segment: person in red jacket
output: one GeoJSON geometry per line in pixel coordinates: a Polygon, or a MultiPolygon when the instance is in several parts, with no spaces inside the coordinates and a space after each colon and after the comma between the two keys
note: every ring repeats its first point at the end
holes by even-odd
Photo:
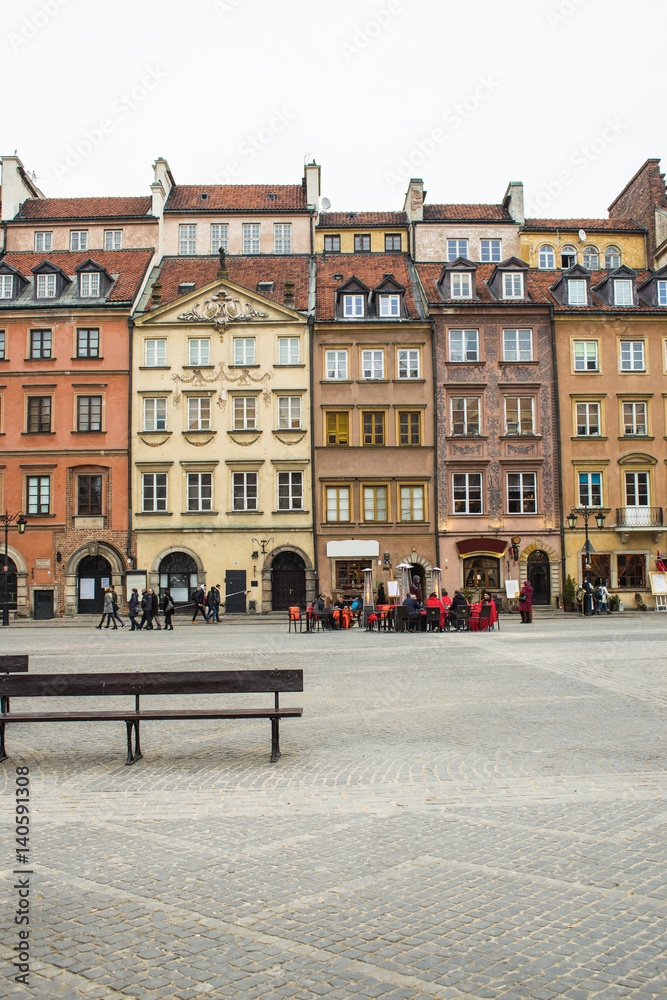
{"type": "Polygon", "coordinates": [[[533,589],[530,583],[526,581],[521,589],[519,597],[519,607],[522,623],[532,623],[532,609],[533,589]]]}

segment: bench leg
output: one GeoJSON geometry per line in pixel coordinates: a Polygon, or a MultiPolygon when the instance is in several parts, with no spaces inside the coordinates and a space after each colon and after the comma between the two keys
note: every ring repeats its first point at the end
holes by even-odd
{"type": "Polygon", "coordinates": [[[140,746],[139,731],[139,720],[125,720],[127,732],[127,754],[126,765],[130,765],[142,757],[140,746]],[[132,732],[134,729],[134,749],[132,745],[132,732]]]}
{"type": "Polygon", "coordinates": [[[5,746],[5,728],[6,724],[3,720],[0,724],[0,762],[5,760],[7,757],[5,746]]]}
{"type": "Polygon", "coordinates": [[[271,762],[276,762],[280,755],[279,736],[279,718],[271,718],[271,741],[272,745],[271,750],[271,762]]]}

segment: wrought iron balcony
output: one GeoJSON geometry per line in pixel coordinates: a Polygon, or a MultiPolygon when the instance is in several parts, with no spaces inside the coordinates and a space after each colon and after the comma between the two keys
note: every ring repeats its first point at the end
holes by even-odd
{"type": "Polygon", "coordinates": [[[663,527],[663,508],[659,507],[640,506],[616,508],[616,529],[652,529],[654,530],[663,527]]]}

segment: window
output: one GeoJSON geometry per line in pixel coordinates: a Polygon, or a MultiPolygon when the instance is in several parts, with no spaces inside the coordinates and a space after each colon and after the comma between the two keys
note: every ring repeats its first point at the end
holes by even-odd
{"type": "Polygon", "coordinates": [[[210,245],[212,254],[217,254],[219,249],[228,250],[228,224],[211,224],[210,231],[210,245]]]}
{"type": "Polygon", "coordinates": [[[568,287],[568,304],[575,306],[583,306],[587,305],[587,281],[579,279],[569,279],[567,283],[568,287]]]}
{"type": "Polygon", "coordinates": [[[297,429],[301,428],[301,396],[278,396],[278,429],[297,429]]]}
{"type": "Polygon", "coordinates": [[[207,337],[206,339],[189,339],[188,365],[192,366],[206,366],[210,364],[210,341],[207,337]]]}
{"type": "Polygon", "coordinates": [[[77,330],[77,357],[82,358],[88,357],[93,358],[99,357],[99,329],[95,328],[81,328],[77,330]]]}
{"type": "Polygon", "coordinates": [[[477,556],[463,560],[463,574],[466,587],[474,588],[482,590],[491,589],[500,589],[500,560],[492,557],[477,556]]]}
{"type": "Polygon", "coordinates": [[[35,245],[34,247],[36,252],[50,252],[52,249],[52,232],[35,232],[35,245]]]}
{"type": "Polygon", "coordinates": [[[0,275],[0,299],[11,299],[13,294],[13,275],[2,274],[4,275],[0,275]]]}
{"type": "Polygon", "coordinates": [[[56,275],[53,273],[37,274],[36,295],[38,299],[45,298],[55,298],[57,290],[56,275]]]}
{"type": "Polygon", "coordinates": [[[538,257],[538,265],[540,269],[548,269],[552,270],[555,269],[555,255],[553,247],[549,245],[544,245],[540,247],[538,257]]]}
{"type": "Polygon", "coordinates": [[[99,272],[86,272],[80,274],[80,298],[99,297],[100,293],[100,276],[99,272]]]}
{"type": "Polygon", "coordinates": [[[199,511],[203,512],[212,510],[212,473],[187,473],[187,507],[188,511],[199,511]]]}
{"type": "Polygon", "coordinates": [[[354,248],[355,252],[366,252],[371,250],[371,239],[370,234],[358,234],[354,236],[354,248]]]}
{"type": "Polygon", "coordinates": [[[347,486],[330,486],[326,488],[326,520],[329,522],[350,522],[350,488],[347,486]]]}
{"type": "Polygon", "coordinates": [[[297,337],[278,337],[278,361],[279,365],[296,365],[300,363],[300,339],[297,337]]]}
{"type": "Polygon", "coordinates": [[[399,349],[397,353],[398,369],[397,375],[398,379],[420,379],[420,353],[419,349],[399,349]]]}
{"type": "Polygon", "coordinates": [[[45,396],[43,397],[31,396],[27,398],[27,433],[45,433],[51,431],[51,396],[45,396]]]}
{"type": "Polygon", "coordinates": [[[598,507],[602,505],[602,473],[598,472],[580,472],[578,476],[579,507],[598,507]]]}
{"type": "Polygon", "coordinates": [[[384,350],[362,350],[361,354],[362,366],[362,379],[367,380],[384,379],[384,350]]]}
{"type": "Polygon", "coordinates": [[[523,299],[523,274],[520,272],[507,272],[503,274],[503,299],[523,299]]]}
{"type": "Polygon", "coordinates": [[[404,446],[421,445],[421,417],[419,412],[408,411],[406,412],[399,412],[399,445],[404,446]]]}
{"type": "Polygon", "coordinates": [[[363,588],[364,582],[364,575],[363,570],[372,566],[371,560],[363,560],[359,561],[336,561],[336,588],[339,590],[355,590],[359,591],[363,588]]]}
{"type": "Polygon", "coordinates": [[[537,508],[536,499],[536,473],[507,473],[508,513],[536,513],[537,508]]]}
{"type": "Polygon", "coordinates": [[[470,299],[472,296],[472,290],[471,275],[468,273],[452,273],[450,277],[451,299],[470,299]]]}
{"type": "Polygon", "coordinates": [[[70,231],[70,251],[84,251],[88,249],[88,232],[84,230],[80,231],[70,231]]]}
{"type": "Polygon", "coordinates": [[[52,358],[52,334],[51,330],[30,330],[30,359],[52,358]]]}
{"type": "Polygon", "coordinates": [[[98,432],[102,430],[102,396],[97,395],[91,396],[86,395],[77,397],[77,432],[98,432]]]}
{"type": "Polygon", "coordinates": [[[402,239],[401,234],[385,234],[385,251],[400,251],[402,248],[402,239]]]}
{"type": "Polygon", "coordinates": [[[252,396],[246,397],[238,397],[234,397],[233,420],[233,424],[234,430],[257,430],[256,402],[256,397],[252,396]]]}
{"type": "Polygon", "coordinates": [[[532,435],[534,432],[533,419],[533,401],[532,397],[507,397],[505,400],[505,431],[507,435],[532,435]]]}
{"type": "Polygon", "coordinates": [[[627,507],[644,507],[649,505],[649,479],[648,472],[625,472],[625,495],[627,507]]]}
{"type": "Polygon", "coordinates": [[[450,362],[475,362],[479,360],[478,330],[449,330],[449,358],[450,362]]]}
{"type": "Polygon", "coordinates": [[[619,268],[621,264],[621,256],[620,249],[616,246],[610,246],[605,249],[605,268],[608,270],[619,268]]]}
{"type": "Polygon", "coordinates": [[[196,255],[196,250],[197,227],[196,224],[181,224],[179,227],[179,255],[196,255]]]}
{"type": "Polygon", "coordinates": [[[77,515],[100,515],[102,512],[102,475],[79,475],[77,482],[77,515]]]}
{"type": "Polygon", "coordinates": [[[508,329],[503,331],[503,360],[507,362],[525,362],[533,360],[532,347],[532,329],[508,329]]]}
{"type": "Polygon", "coordinates": [[[599,371],[598,362],[598,345],[596,341],[574,341],[573,345],[574,359],[574,371],[599,371]]]}
{"type": "Polygon", "coordinates": [[[167,401],[166,397],[144,398],[144,412],[143,427],[144,431],[163,431],[167,429],[167,401]]]}
{"type": "Polygon", "coordinates": [[[481,239],[481,262],[501,262],[501,239],[481,239]]]}
{"type": "Polygon", "coordinates": [[[106,251],[118,250],[122,249],[122,230],[106,230],[104,233],[104,247],[106,251]]]}
{"type": "Polygon", "coordinates": [[[396,318],[400,317],[401,311],[401,296],[398,294],[383,294],[379,296],[379,313],[380,317],[385,317],[396,318]]]}
{"type": "Polygon", "coordinates": [[[613,283],[614,287],[614,304],[620,306],[631,306],[634,304],[633,295],[633,284],[632,280],[626,279],[615,279],[613,283]]]}
{"type": "Polygon", "coordinates": [[[622,406],[623,412],[623,424],[624,434],[628,436],[643,436],[647,435],[647,413],[646,402],[623,402],[622,406]]]}
{"type": "Polygon", "coordinates": [[[588,246],[584,248],[582,257],[583,265],[590,270],[597,270],[599,267],[600,257],[598,248],[594,246],[588,246]]]}
{"type": "Polygon", "coordinates": [[[27,476],[26,481],[27,513],[30,515],[42,515],[50,513],[50,476],[27,476]]]}
{"type": "Polygon", "coordinates": [[[453,508],[455,514],[482,513],[482,473],[453,473],[453,508]]]}
{"type": "Polygon", "coordinates": [[[656,298],[658,306],[667,306],[667,280],[658,280],[656,283],[656,298]]]}
{"type": "Polygon", "coordinates": [[[329,446],[347,446],[349,443],[349,415],[347,411],[332,411],[326,413],[326,444],[329,446]]]}
{"type": "Polygon", "coordinates": [[[563,270],[574,266],[577,262],[577,252],[575,247],[571,245],[564,245],[561,250],[561,266],[563,270]]]}
{"type": "Polygon", "coordinates": [[[621,371],[645,371],[644,352],[644,341],[621,341],[620,348],[620,367],[621,371]]]}
{"type": "Polygon", "coordinates": [[[260,224],[257,223],[253,224],[243,224],[242,231],[242,245],[244,254],[256,254],[260,253],[260,224]]]}
{"type": "Polygon", "coordinates": [[[233,473],[233,510],[243,510],[254,511],[258,510],[258,476],[256,472],[233,473]]]}
{"type": "Polygon", "coordinates": [[[3,329],[0,333],[0,360],[6,360],[6,339],[5,332],[3,329]]]}
{"type": "Polygon", "coordinates": [[[207,431],[211,429],[211,399],[207,396],[201,397],[188,397],[188,431],[207,431]]]}
{"type": "Polygon", "coordinates": [[[447,260],[450,261],[457,259],[459,257],[463,257],[467,259],[468,253],[468,239],[447,239],[447,260]]]}
{"type": "Polygon", "coordinates": [[[384,411],[363,412],[363,445],[384,445],[384,411]]]}
{"type": "Polygon", "coordinates": [[[340,235],[324,235],[324,248],[325,252],[333,252],[337,253],[340,252],[341,246],[341,240],[340,235]]]}
{"type": "Polygon", "coordinates": [[[327,350],[325,353],[325,376],[326,380],[348,380],[348,355],[346,350],[327,350]]]}
{"type": "Polygon", "coordinates": [[[143,502],[142,509],[145,512],[158,512],[167,510],[167,473],[144,473],[142,476],[142,498],[143,502]]]}
{"type": "Polygon", "coordinates": [[[303,474],[300,470],[293,472],[278,472],[278,510],[303,510],[303,474]]]}
{"type": "Polygon", "coordinates": [[[279,254],[291,254],[292,250],[291,237],[291,223],[285,223],[283,224],[274,224],[274,253],[279,254]]]}
{"type": "Polygon", "coordinates": [[[463,436],[480,435],[480,399],[476,397],[453,397],[451,401],[451,435],[463,436]]]}
{"type": "Polygon", "coordinates": [[[363,486],[363,517],[364,521],[387,521],[388,517],[388,491],[386,486],[363,486]]]}
{"type": "MultiPolygon", "coordinates": [[[[255,338],[234,338],[234,365],[255,365],[255,338]]],[[[190,340],[190,344],[194,343],[190,340]]]]}
{"type": "Polygon", "coordinates": [[[600,404],[597,402],[578,402],[576,405],[576,432],[577,436],[598,436],[600,433],[600,404]]]}
{"type": "Polygon", "coordinates": [[[400,509],[401,521],[423,521],[425,517],[424,487],[420,485],[407,485],[399,487],[400,501],[400,509]]]}
{"type": "Polygon", "coordinates": [[[358,294],[347,294],[343,296],[343,315],[347,318],[356,318],[365,316],[365,296],[358,294]]]}
{"type": "Polygon", "coordinates": [[[166,364],[166,339],[156,339],[145,341],[145,365],[148,367],[164,367],[166,364]]]}
{"type": "Polygon", "coordinates": [[[619,588],[642,589],[646,587],[646,558],[644,554],[619,554],[617,557],[617,585],[619,588]]]}

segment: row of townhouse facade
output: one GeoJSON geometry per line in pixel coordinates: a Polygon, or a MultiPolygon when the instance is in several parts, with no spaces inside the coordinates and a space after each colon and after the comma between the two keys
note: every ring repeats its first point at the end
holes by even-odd
{"type": "Polygon", "coordinates": [[[395,578],[397,565],[409,562],[428,594],[438,566],[446,589],[483,587],[503,596],[507,580],[531,580],[538,603],[555,604],[568,574],[581,584],[588,569],[618,593],[641,591],[650,604],[650,574],[665,540],[663,515],[667,483],[667,271],[661,258],[667,205],[658,160],[648,160],[603,219],[525,219],[522,185],[511,183],[501,204],[428,205],[421,180],[410,181],[403,212],[320,212],[318,165],[307,164],[301,185],[177,185],[165,160],[157,159],[150,198],[45,199],[16,157],[4,157],[2,184],[3,249],[0,258],[0,507],[25,513],[26,534],[8,533],[8,597],[17,614],[41,617],[97,611],[109,582],[121,592],[144,582],[186,604],[198,583],[222,585],[229,611],[266,612],[308,602],[319,592],[347,597],[360,592],[364,569],[372,568],[375,588],[395,578]],[[572,508],[580,515],[573,530],[566,520],[572,508]],[[599,529],[591,513],[605,514],[599,529]]]}

